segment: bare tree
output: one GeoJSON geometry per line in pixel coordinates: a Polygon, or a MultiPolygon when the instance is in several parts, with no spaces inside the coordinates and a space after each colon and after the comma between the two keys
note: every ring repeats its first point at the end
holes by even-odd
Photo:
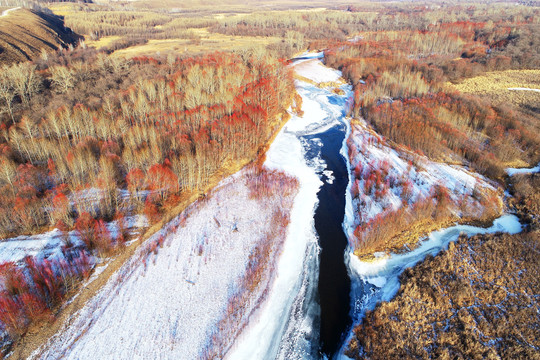
{"type": "Polygon", "coordinates": [[[24,104],[28,105],[31,97],[39,91],[41,84],[41,80],[39,76],[36,72],[36,66],[29,63],[20,63],[7,68],[6,74],[12,82],[16,93],[21,99],[24,104]]]}
{"type": "Polygon", "coordinates": [[[7,66],[4,66],[0,74],[0,98],[5,104],[5,106],[13,122],[14,122],[13,107],[13,101],[16,95],[13,83],[10,79],[8,75],[7,66]]]}
{"type": "Polygon", "coordinates": [[[52,79],[53,85],[58,93],[66,93],[75,86],[75,80],[73,72],[65,66],[56,66],[51,69],[52,79]]]}
{"type": "Polygon", "coordinates": [[[14,183],[17,173],[16,174],[17,167],[15,163],[9,159],[2,157],[0,160],[0,181],[4,182],[10,185],[13,195],[15,192],[14,183]]]}

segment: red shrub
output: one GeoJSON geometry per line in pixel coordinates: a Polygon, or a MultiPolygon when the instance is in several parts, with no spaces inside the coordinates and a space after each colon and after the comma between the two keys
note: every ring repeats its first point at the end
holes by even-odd
{"type": "Polygon", "coordinates": [[[96,221],[88,212],[83,212],[77,219],[75,223],[75,228],[78,232],[79,236],[89,250],[93,250],[96,246],[97,235],[96,232],[96,221]]]}

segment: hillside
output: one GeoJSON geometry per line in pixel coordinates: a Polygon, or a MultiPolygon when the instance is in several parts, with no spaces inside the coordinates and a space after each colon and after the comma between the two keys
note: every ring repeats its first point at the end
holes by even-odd
{"type": "Polygon", "coordinates": [[[63,19],[57,16],[20,8],[7,12],[3,12],[0,18],[0,64],[7,64],[28,60],[40,54],[43,49],[50,51],[76,43],[80,37],[64,26],[63,19]]]}

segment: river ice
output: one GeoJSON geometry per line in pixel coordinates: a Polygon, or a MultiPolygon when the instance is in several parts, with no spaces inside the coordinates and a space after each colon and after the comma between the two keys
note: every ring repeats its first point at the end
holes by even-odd
{"type": "MultiPolygon", "coordinates": [[[[313,218],[318,201],[317,194],[322,184],[321,178],[325,178],[330,182],[332,177],[318,153],[322,144],[319,138],[309,136],[321,133],[342,122],[343,108],[342,104],[332,104],[330,98],[336,96],[330,89],[318,87],[303,81],[296,81],[297,90],[303,99],[302,109],[304,114],[300,116],[293,115],[278,135],[267,153],[265,166],[282,171],[299,179],[300,189],[293,206],[287,239],[277,268],[278,274],[267,300],[256,314],[227,357],[229,359],[310,359],[317,355],[313,353],[314,344],[317,340],[316,329],[313,328],[313,321],[319,310],[315,299],[318,273],[318,247],[313,218]]],[[[325,67],[318,58],[322,57],[322,53],[316,54],[303,54],[302,59],[293,65],[297,73],[317,83],[338,81],[341,75],[338,71],[325,67]]],[[[346,93],[341,96],[345,99],[350,96],[350,87],[343,82],[341,88],[346,93]]]]}
{"type": "Polygon", "coordinates": [[[508,168],[506,169],[506,173],[510,176],[512,176],[518,174],[527,174],[536,173],[540,172],[540,162],[536,167],[530,168],[508,168]]]}

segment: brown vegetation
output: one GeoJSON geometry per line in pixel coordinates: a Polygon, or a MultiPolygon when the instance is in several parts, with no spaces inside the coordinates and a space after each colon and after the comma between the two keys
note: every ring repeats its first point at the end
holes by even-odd
{"type": "MultiPolygon", "coordinates": [[[[185,201],[217,182],[216,177],[228,175],[259,156],[261,150],[282,124],[282,112],[291,100],[293,89],[291,73],[280,62],[270,60],[265,61],[218,53],[197,58],[174,59],[166,62],[148,58],[139,58],[131,62],[113,59],[94,51],[81,50],[53,55],[35,64],[24,63],[7,68],[5,80],[12,95],[4,103],[0,144],[2,151],[1,181],[3,204],[0,208],[0,226],[3,236],[39,231],[44,227],[57,226],[64,231],[74,228],[88,250],[100,256],[107,256],[117,249],[122,249],[126,239],[122,233],[115,239],[109,234],[105,222],[138,212],[146,214],[152,223],[161,223],[186,205],[185,201]],[[55,104],[83,98],[81,92],[95,93],[85,103],[55,108],[55,104]],[[85,87],[90,79],[98,79],[102,75],[102,100],[98,98],[99,90],[85,87]],[[46,102],[50,104],[43,117],[30,111],[37,104],[46,102]]],[[[9,316],[17,323],[16,340],[37,319],[32,316],[26,319],[26,310],[13,309],[9,316]]]]}
{"type": "Polygon", "coordinates": [[[540,214],[540,173],[528,175],[524,174],[518,175],[514,175],[511,179],[511,186],[510,191],[513,196],[508,202],[510,207],[517,213],[523,223],[533,229],[540,229],[540,217],[537,215],[540,214]]]}
{"type": "MultiPolygon", "coordinates": [[[[344,76],[355,86],[353,115],[363,117],[382,135],[438,160],[461,159],[476,170],[493,178],[502,178],[504,163],[516,162],[536,163],[540,152],[540,142],[536,134],[538,129],[533,112],[520,112],[520,108],[511,108],[507,104],[493,103],[491,99],[480,99],[474,95],[466,95],[448,90],[444,85],[448,80],[457,81],[486,71],[511,69],[534,68],[540,66],[540,54],[530,45],[537,41],[535,34],[539,26],[534,18],[530,17],[524,22],[511,17],[492,17],[491,22],[479,14],[470,21],[458,21],[448,22],[442,19],[424,27],[412,28],[395,26],[391,31],[365,32],[353,42],[336,42],[326,53],[327,64],[341,69],[344,76]]],[[[430,18],[436,14],[428,9],[413,15],[423,19],[430,18]]],[[[522,14],[532,15],[533,10],[521,9],[522,14]]]]}
{"type": "Polygon", "coordinates": [[[405,271],[401,278],[402,286],[396,298],[380,305],[373,311],[368,313],[362,324],[354,330],[354,337],[348,346],[348,355],[356,359],[386,359],[390,358],[417,359],[439,358],[444,359],[521,358],[539,359],[538,348],[540,344],[538,338],[539,285],[538,280],[539,264],[537,260],[540,243],[540,233],[536,231],[517,235],[480,235],[470,238],[463,237],[442,254],[427,260],[417,267],[405,271]]]}
{"type": "MultiPolygon", "coordinates": [[[[510,104],[529,115],[536,116],[540,113],[540,108],[538,105],[540,102],[540,92],[523,90],[508,90],[514,88],[540,89],[540,69],[533,70],[511,70],[491,72],[475,77],[464,80],[456,84],[450,85],[454,88],[463,93],[469,93],[478,95],[483,98],[488,99],[496,106],[510,104]]],[[[536,124],[538,131],[540,131],[540,127],[536,124]]]]}
{"type": "Polygon", "coordinates": [[[540,230],[538,220],[540,208],[539,174],[522,175],[515,180],[513,190],[515,197],[511,202],[521,218],[529,224],[523,233],[515,235],[502,234],[480,235],[469,238],[462,236],[445,251],[413,268],[406,270],[401,278],[402,286],[397,296],[389,302],[380,304],[376,309],[368,313],[362,324],[354,330],[354,336],[348,346],[347,354],[355,359],[420,358],[466,359],[501,358],[516,358],[539,359],[538,316],[540,305],[538,298],[540,291],[538,279],[539,268],[538,251],[540,244],[540,230]]]}

